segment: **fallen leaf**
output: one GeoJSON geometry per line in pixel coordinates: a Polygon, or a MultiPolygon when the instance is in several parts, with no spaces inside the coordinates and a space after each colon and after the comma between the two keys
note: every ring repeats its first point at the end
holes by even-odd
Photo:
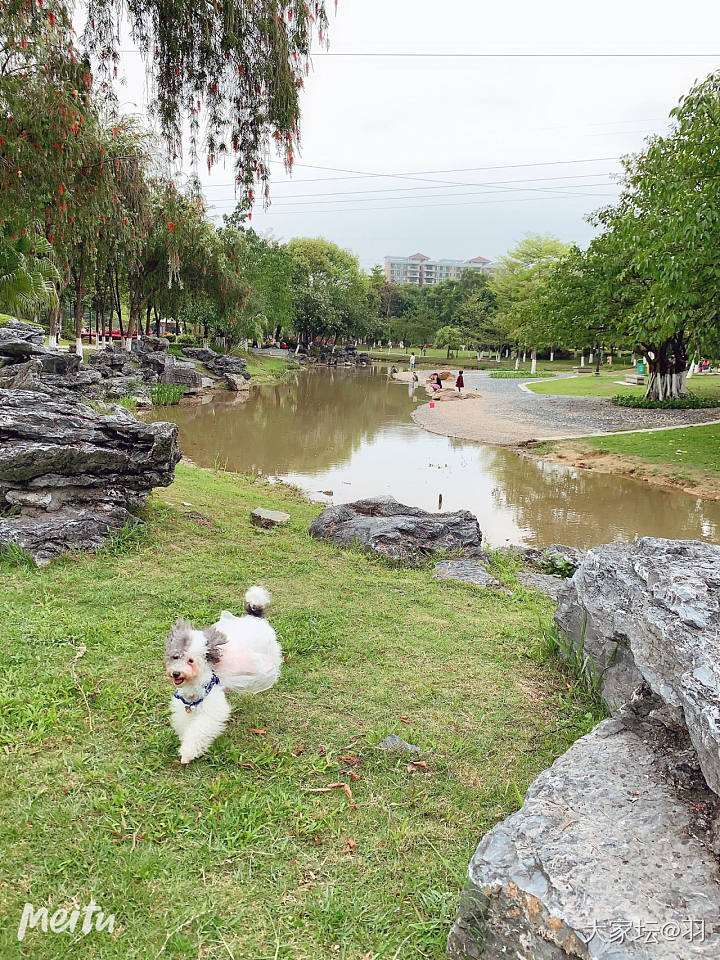
{"type": "Polygon", "coordinates": [[[268,732],[267,731],[266,729],[254,728],[249,728],[249,732],[255,735],[264,735],[268,732]]]}
{"type": "Polygon", "coordinates": [[[359,756],[352,754],[347,754],[339,757],[340,761],[348,765],[356,765],[360,762],[361,758],[359,756]]]}
{"type": "Polygon", "coordinates": [[[412,773],[419,770],[427,771],[428,765],[426,761],[412,761],[408,763],[407,768],[408,773],[412,773]]]}
{"type": "Polygon", "coordinates": [[[353,852],[357,845],[356,841],[352,839],[348,839],[346,842],[346,845],[343,851],[344,854],[349,854],[353,852]]]}
{"type": "Polygon", "coordinates": [[[304,744],[292,750],[292,756],[299,756],[305,753],[307,748],[304,744]]]}
{"type": "Polygon", "coordinates": [[[308,792],[328,793],[336,789],[342,790],[346,795],[350,802],[350,808],[354,810],[356,806],[352,792],[348,784],[343,782],[338,783],[334,783],[322,788],[309,788],[308,792]]]}
{"type": "Polygon", "coordinates": [[[406,716],[402,716],[400,719],[404,724],[409,725],[413,722],[406,716]]]}

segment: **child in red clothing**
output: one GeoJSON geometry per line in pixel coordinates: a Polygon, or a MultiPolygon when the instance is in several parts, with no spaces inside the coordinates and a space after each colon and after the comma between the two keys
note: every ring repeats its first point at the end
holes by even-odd
{"type": "Polygon", "coordinates": [[[461,395],[464,387],[464,382],[463,371],[459,371],[459,373],[455,384],[458,391],[461,395]]]}

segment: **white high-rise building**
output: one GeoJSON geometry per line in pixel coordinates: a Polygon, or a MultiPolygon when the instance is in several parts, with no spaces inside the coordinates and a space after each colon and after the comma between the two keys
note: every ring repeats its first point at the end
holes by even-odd
{"type": "Polygon", "coordinates": [[[488,259],[479,256],[469,260],[453,260],[447,259],[433,260],[420,252],[407,257],[393,257],[389,256],[385,258],[385,273],[386,279],[399,284],[412,284],[420,286],[432,285],[444,280],[457,279],[464,270],[469,269],[479,273],[490,274],[492,270],[492,264],[488,259]]]}

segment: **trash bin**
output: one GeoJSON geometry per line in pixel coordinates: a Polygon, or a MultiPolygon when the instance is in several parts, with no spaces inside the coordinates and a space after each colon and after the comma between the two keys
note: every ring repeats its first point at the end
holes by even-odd
{"type": "Polygon", "coordinates": [[[636,362],[636,373],[643,376],[647,374],[647,366],[646,361],[640,360],[636,362]]]}

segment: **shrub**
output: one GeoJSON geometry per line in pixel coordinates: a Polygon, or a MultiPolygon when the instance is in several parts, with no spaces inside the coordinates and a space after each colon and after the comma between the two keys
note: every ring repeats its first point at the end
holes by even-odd
{"type": "Polygon", "coordinates": [[[160,383],[151,390],[151,397],[153,404],[158,406],[171,405],[177,405],[185,394],[187,389],[184,385],[170,384],[164,384],[160,383]]]}
{"type": "Polygon", "coordinates": [[[175,343],[176,339],[176,334],[171,333],[167,333],[164,335],[170,344],[175,343]]]}
{"type": "Polygon", "coordinates": [[[138,403],[137,397],[128,395],[121,397],[118,401],[119,405],[129,410],[133,411],[137,409],[138,403]]]}
{"type": "Polygon", "coordinates": [[[195,336],[187,334],[178,335],[175,339],[175,343],[181,346],[186,346],[195,347],[200,345],[198,340],[195,336]]]}
{"type": "Polygon", "coordinates": [[[647,409],[699,409],[720,407],[720,399],[709,397],[703,397],[693,394],[689,394],[681,398],[669,398],[659,401],[633,395],[622,394],[613,397],[612,402],[618,406],[647,409]]]}

